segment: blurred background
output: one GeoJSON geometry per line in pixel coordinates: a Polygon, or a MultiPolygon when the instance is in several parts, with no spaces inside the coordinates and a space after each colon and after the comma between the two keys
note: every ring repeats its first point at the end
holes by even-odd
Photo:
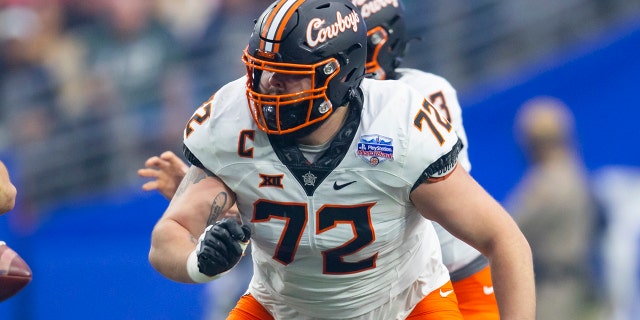
{"type": "MultiPolygon", "coordinates": [[[[18,207],[0,218],[0,238],[21,254],[34,270],[34,280],[21,293],[0,305],[0,319],[206,319],[211,301],[204,285],[185,285],[168,281],[151,268],[147,260],[151,228],[168,203],[157,192],[145,193],[139,188],[144,181],[136,173],[147,158],[169,149],[181,155],[182,128],[194,110],[222,85],[243,75],[244,69],[240,57],[258,14],[272,1],[245,0],[0,0],[0,159],[5,162],[18,189],[18,207]]],[[[516,117],[521,106],[536,96],[554,96],[567,106],[575,140],[575,152],[585,175],[585,185],[594,197],[595,212],[588,245],[588,275],[594,284],[594,315],[601,319],[640,319],[640,262],[640,150],[638,146],[640,110],[640,0],[452,0],[440,1],[406,0],[409,30],[415,37],[403,64],[444,76],[457,88],[469,141],[473,175],[497,200],[506,203],[533,165],[517,138],[516,117]]],[[[560,232],[573,233],[573,225],[568,223],[560,232]]]]}

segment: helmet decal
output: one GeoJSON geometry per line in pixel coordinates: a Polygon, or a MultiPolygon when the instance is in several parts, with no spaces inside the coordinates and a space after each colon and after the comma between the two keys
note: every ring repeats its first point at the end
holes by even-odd
{"type": "Polygon", "coordinates": [[[396,8],[400,7],[399,6],[399,0],[352,0],[352,3],[360,8],[361,13],[362,17],[366,19],[373,14],[374,14],[388,6],[391,5],[396,8]]]}
{"type": "Polygon", "coordinates": [[[354,11],[343,17],[339,10],[336,14],[336,21],[331,25],[325,27],[325,19],[315,18],[309,21],[306,31],[306,40],[308,45],[313,48],[319,44],[338,36],[338,35],[352,29],[354,33],[358,31],[358,22],[360,22],[360,16],[354,11]],[[317,30],[315,37],[313,32],[317,30]]]}

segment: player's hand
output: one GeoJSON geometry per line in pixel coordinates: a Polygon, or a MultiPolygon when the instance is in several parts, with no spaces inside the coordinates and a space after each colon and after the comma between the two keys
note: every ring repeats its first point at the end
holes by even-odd
{"type": "Polygon", "coordinates": [[[138,175],[145,178],[152,178],[156,180],[147,182],[142,185],[142,189],[146,191],[157,190],[167,199],[170,200],[174,195],[180,183],[188,171],[188,165],[181,160],[177,155],[170,151],[165,151],[159,156],[153,156],[146,160],[144,168],[138,170],[138,175]]]}
{"type": "Polygon", "coordinates": [[[245,225],[240,225],[234,218],[225,218],[214,225],[208,226],[200,238],[196,249],[199,271],[208,276],[214,276],[220,274],[229,270],[237,264],[243,255],[245,246],[249,241],[251,233],[249,227],[245,225]]]}

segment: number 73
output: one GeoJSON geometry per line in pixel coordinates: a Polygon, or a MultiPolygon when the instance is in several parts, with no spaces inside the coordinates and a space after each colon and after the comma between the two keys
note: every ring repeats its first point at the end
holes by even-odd
{"type": "Polygon", "coordinates": [[[450,132],[453,126],[436,110],[434,106],[425,99],[424,98],[421,111],[419,110],[414,119],[414,125],[418,130],[422,131],[423,123],[425,121],[427,125],[432,133],[438,141],[440,145],[443,145],[445,141],[444,137],[441,133],[436,126],[438,123],[440,128],[450,132]]]}

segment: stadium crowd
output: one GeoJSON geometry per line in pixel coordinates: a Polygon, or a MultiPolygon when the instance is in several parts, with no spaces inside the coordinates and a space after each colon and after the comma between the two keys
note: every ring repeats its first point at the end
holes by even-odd
{"type": "Polygon", "coordinates": [[[179,150],[182,125],[197,104],[222,83],[244,71],[238,53],[243,49],[236,39],[238,30],[248,30],[256,14],[251,10],[265,6],[257,0],[231,1],[100,0],[92,1],[63,0],[57,1],[0,1],[0,150],[16,164],[19,180],[24,186],[24,203],[35,210],[55,200],[79,193],[120,186],[136,175],[131,173],[149,155],[164,149],[179,150]]]}

